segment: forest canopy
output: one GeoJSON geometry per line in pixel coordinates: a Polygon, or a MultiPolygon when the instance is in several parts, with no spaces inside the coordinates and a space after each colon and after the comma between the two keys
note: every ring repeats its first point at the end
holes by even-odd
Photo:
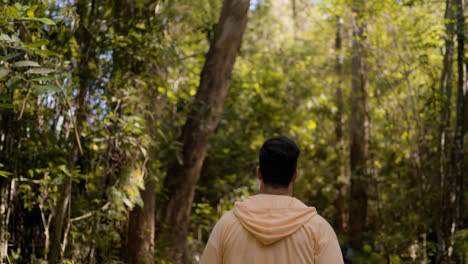
{"type": "Polygon", "coordinates": [[[264,141],[272,136],[285,135],[295,140],[301,151],[293,195],[316,210],[333,226],[344,249],[350,249],[344,259],[353,263],[468,263],[468,211],[464,208],[468,201],[468,82],[466,74],[466,0],[72,0],[2,0],[0,4],[0,263],[198,263],[212,228],[222,215],[232,209],[235,202],[258,192],[255,173],[258,163],[258,152],[264,141]]]}

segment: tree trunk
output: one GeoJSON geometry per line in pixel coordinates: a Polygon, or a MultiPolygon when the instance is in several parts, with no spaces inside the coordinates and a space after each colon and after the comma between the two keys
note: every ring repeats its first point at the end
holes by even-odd
{"type": "MultiPolygon", "coordinates": [[[[14,177],[17,177],[17,166],[18,164],[17,159],[19,136],[17,132],[20,125],[14,117],[15,112],[9,109],[0,109],[1,120],[0,133],[0,162],[5,167],[1,167],[0,169],[14,174],[8,178],[0,177],[0,262],[3,263],[3,260],[8,257],[9,238],[8,240],[9,224],[9,217],[13,205],[11,197],[12,197],[11,191],[13,191],[14,177]]],[[[14,98],[14,90],[8,91],[9,103],[12,103],[14,98]]]]}
{"type": "Polygon", "coordinates": [[[159,214],[164,229],[159,238],[167,240],[170,244],[170,259],[176,263],[186,263],[186,239],[188,228],[188,222],[195,190],[208,146],[208,142],[220,120],[226,95],[231,81],[231,73],[235,59],[241,44],[243,34],[245,30],[249,5],[249,0],[225,0],[214,38],[211,43],[204,67],[201,74],[200,83],[195,99],[195,104],[188,116],[181,136],[183,160],[183,164],[174,163],[168,171],[164,184],[166,200],[161,202],[161,210],[159,214]]]}
{"type": "Polygon", "coordinates": [[[298,40],[299,36],[299,28],[297,14],[297,5],[296,0],[292,0],[292,6],[293,16],[294,34],[294,39],[297,40],[298,40]]]}
{"type": "MultiPolygon", "coordinates": [[[[127,248],[127,254],[126,258],[128,262],[137,264],[144,263],[153,263],[154,255],[155,223],[156,201],[156,176],[158,169],[154,169],[155,166],[148,165],[144,183],[145,189],[140,193],[143,203],[143,207],[136,205],[130,213],[129,216],[126,250],[127,248]]],[[[145,7],[139,10],[134,1],[122,0],[116,0],[114,7],[114,15],[116,19],[115,29],[118,34],[122,36],[127,36],[134,26],[143,20],[146,25],[153,25],[150,18],[154,15],[154,6],[158,6],[158,1],[151,0],[146,2],[145,7]],[[132,24],[125,24],[125,18],[130,14],[134,17],[142,17],[142,19],[132,21],[132,24]]],[[[131,72],[135,75],[151,76],[149,78],[154,80],[163,76],[157,64],[149,58],[142,65],[133,59],[134,55],[137,51],[140,45],[136,45],[131,48],[128,47],[115,49],[113,53],[117,54],[115,64],[121,72],[131,72]]],[[[148,134],[150,135],[153,142],[156,142],[158,133],[156,123],[161,117],[162,105],[162,99],[156,89],[152,89],[148,97],[143,90],[140,94],[141,100],[146,107],[145,116],[148,134]]],[[[148,153],[155,153],[157,151],[151,145],[148,153]]],[[[150,159],[155,156],[150,154],[150,159]]],[[[143,112],[143,108],[139,110],[143,112]]],[[[123,78],[119,76],[116,78],[123,78]]]]}
{"type": "MultiPolygon", "coordinates": [[[[464,191],[464,176],[466,175],[465,166],[465,159],[464,138],[466,134],[466,122],[468,122],[465,115],[467,106],[468,88],[465,55],[465,37],[464,33],[465,23],[464,11],[465,5],[465,0],[456,0],[457,12],[457,17],[456,21],[457,27],[457,53],[458,75],[456,114],[456,122],[453,155],[453,176],[450,180],[453,182],[449,185],[454,187],[450,191],[450,207],[453,213],[451,220],[451,236],[460,229],[463,219],[464,191]]],[[[455,260],[457,256],[451,257],[455,260]]]]}
{"type": "MultiPolygon", "coordinates": [[[[145,179],[145,190],[141,194],[141,198],[143,202],[143,207],[136,205],[129,215],[128,238],[127,245],[128,259],[129,263],[133,263],[137,264],[144,263],[152,263],[154,258],[154,252],[156,204],[156,187],[155,174],[160,170],[151,165],[146,167],[148,172],[145,179]]],[[[156,124],[156,121],[161,119],[162,114],[161,107],[162,99],[155,88],[152,96],[150,97],[152,101],[147,108],[146,123],[149,124],[156,124]]],[[[148,130],[153,142],[158,140],[157,137],[158,134],[156,125],[149,125],[148,130]]],[[[154,77],[160,75],[157,70],[152,73],[154,77]]],[[[155,153],[156,151],[153,146],[149,153],[155,153]]]]}
{"type": "Polygon", "coordinates": [[[439,153],[440,157],[440,181],[442,183],[448,171],[447,168],[447,152],[446,145],[448,142],[448,137],[446,129],[450,126],[450,119],[451,111],[450,105],[452,92],[453,74],[452,65],[453,67],[454,45],[455,37],[454,18],[452,0],[447,0],[445,13],[446,27],[445,52],[443,60],[443,69],[441,78],[440,91],[441,95],[443,98],[443,108],[441,112],[440,137],[439,153]]]}
{"type": "Polygon", "coordinates": [[[357,249],[361,248],[366,224],[368,195],[367,197],[368,175],[367,165],[368,155],[368,130],[367,99],[367,84],[366,67],[364,46],[365,38],[365,22],[362,21],[362,13],[364,6],[364,0],[354,0],[352,9],[353,11],[353,30],[352,51],[351,49],[352,59],[351,71],[352,77],[351,109],[350,120],[350,165],[351,171],[350,212],[353,212],[353,216],[349,220],[349,241],[352,247],[357,249]]]}
{"type": "Polygon", "coordinates": [[[344,143],[344,138],[343,134],[344,128],[344,119],[343,110],[344,106],[343,97],[342,79],[344,78],[343,65],[344,56],[342,51],[343,19],[337,15],[336,22],[336,36],[335,43],[336,61],[335,70],[338,82],[336,86],[335,97],[335,102],[337,109],[335,116],[335,132],[336,148],[335,152],[337,157],[335,166],[332,166],[336,169],[335,173],[336,177],[336,187],[337,197],[335,201],[336,212],[334,225],[338,233],[343,233],[345,224],[345,187],[344,183],[345,177],[345,166],[344,143]]]}
{"type": "Polygon", "coordinates": [[[145,181],[145,190],[140,194],[144,204],[143,208],[137,205],[131,212],[129,219],[128,245],[129,263],[133,263],[137,264],[144,263],[152,263],[153,257],[154,236],[155,216],[155,182],[152,175],[146,175],[147,177],[145,181]]]}
{"type": "MultiPolygon", "coordinates": [[[[79,90],[78,91],[76,108],[75,112],[76,120],[75,124],[77,132],[68,157],[68,167],[69,173],[66,177],[60,191],[60,197],[54,210],[55,214],[52,221],[50,229],[51,233],[50,237],[49,264],[55,264],[60,263],[62,256],[62,248],[63,230],[68,207],[71,206],[72,176],[71,174],[82,152],[80,141],[80,132],[86,119],[86,100],[88,89],[89,72],[88,65],[90,48],[89,43],[91,37],[89,31],[85,29],[83,25],[88,17],[88,1],[80,0],[77,3],[77,12],[80,16],[81,25],[76,32],[76,38],[80,46],[80,52],[81,56],[78,68],[79,90]]],[[[88,21],[88,28],[92,22],[88,21]]]]}
{"type": "Polygon", "coordinates": [[[441,112],[440,130],[439,139],[439,157],[440,167],[438,183],[441,191],[439,211],[440,216],[437,220],[437,249],[436,263],[443,263],[447,261],[448,253],[448,244],[450,240],[450,219],[449,208],[447,207],[449,198],[448,196],[450,191],[449,183],[448,154],[447,145],[449,141],[449,136],[447,130],[450,126],[452,85],[453,79],[453,63],[455,34],[455,30],[453,0],[447,0],[445,13],[446,29],[445,52],[443,62],[443,69],[441,79],[441,85],[440,90],[443,101],[441,112]]]}

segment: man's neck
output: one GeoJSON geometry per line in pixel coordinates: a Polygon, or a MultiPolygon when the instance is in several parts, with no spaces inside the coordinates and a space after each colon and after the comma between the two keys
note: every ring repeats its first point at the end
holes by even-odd
{"type": "Polygon", "coordinates": [[[293,195],[293,191],[292,184],[285,188],[274,188],[271,186],[263,184],[263,181],[260,186],[260,188],[259,193],[261,194],[280,195],[292,196],[293,195]]]}

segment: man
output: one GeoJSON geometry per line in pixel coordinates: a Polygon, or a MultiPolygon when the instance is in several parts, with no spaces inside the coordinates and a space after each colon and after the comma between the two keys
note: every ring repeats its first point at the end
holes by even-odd
{"type": "Polygon", "coordinates": [[[325,219],[318,215],[314,207],[308,207],[300,201],[292,197],[293,189],[293,184],[297,176],[296,166],[300,151],[296,144],[290,139],[284,136],[269,138],[261,148],[259,156],[259,168],[257,168],[257,176],[260,181],[260,194],[252,196],[241,202],[236,202],[233,209],[225,214],[214,227],[201,258],[201,264],[216,264],[221,263],[234,264],[342,264],[343,262],[341,250],[335,234],[332,228],[325,219]]]}

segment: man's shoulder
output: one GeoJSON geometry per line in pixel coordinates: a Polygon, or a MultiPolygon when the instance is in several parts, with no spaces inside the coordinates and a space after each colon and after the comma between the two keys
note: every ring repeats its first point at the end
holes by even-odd
{"type": "Polygon", "coordinates": [[[218,220],[213,229],[212,235],[216,234],[214,235],[220,239],[224,239],[225,236],[229,233],[232,228],[238,221],[232,210],[230,210],[222,215],[220,219],[218,220]]]}
{"type": "Polygon", "coordinates": [[[321,228],[331,228],[331,226],[327,220],[322,216],[318,213],[316,213],[307,223],[307,225],[316,227],[321,228]]]}
{"type": "Polygon", "coordinates": [[[323,237],[336,237],[335,231],[328,221],[325,218],[318,214],[316,214],[304,227],[312,232],[312,233],[316,238],[323,237]]]}
{"type": "Polygon", "coordinates": [[[315,225],[330,225],[327,220],[318,213],[308,222],[311,223],[315,225]]]}
{"type": "Polygon", "coordinates": [[[228,211],[222,215],[220,219],[218,220],[218,224],[222,225],[223,226],[229,226],[238,221],[238,220],[234,213],[233,214],[233,210],[230,210],[228,211]]]}

